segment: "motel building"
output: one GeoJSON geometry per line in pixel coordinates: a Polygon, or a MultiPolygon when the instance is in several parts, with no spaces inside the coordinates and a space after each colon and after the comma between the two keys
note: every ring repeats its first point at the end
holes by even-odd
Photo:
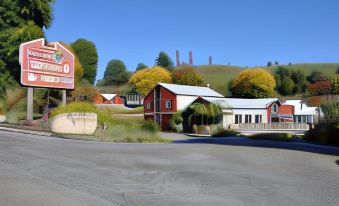
{"type": "MultiPolygon", "coordinates": [[[[169,122],[173,114],[179,111],[184,113],[191,105],[197,102],[205,104],[213,103],[220,106],[222,113],[222,119],[220,123],[225,129],[233,129],[242,131],[251,130],[273,130],[278,131],[293,130],[306,131],[310,129],[308,123],[313,123],[316,114],[314,108],[309,108],[305,105],[302,106],[308,117],[303,117],[304,121],[299,121],[299,116],[295,117],[296,107],[296,102],[301,100],[294,100],[290,103],[284,102],[277,98],[250,99],[230,98],[225,98],[220,94],[208,87],[204,87],[181,85],[163,83],[159,83],[156,87],[145,96],[144,103],[144,116],[145,120],[152,120],[157,122],[163,131],[170,131],[169,122]]],[[[183,115],[184,123],[183,121],[184,132],[191,132],[192,125],[187,126],[187,121],[183,115]]],[[[300,114],[300,108],[297,108],[298,114],[300,114]]],[[[210,125],[205,126],[210,127],[210,125]]]]}

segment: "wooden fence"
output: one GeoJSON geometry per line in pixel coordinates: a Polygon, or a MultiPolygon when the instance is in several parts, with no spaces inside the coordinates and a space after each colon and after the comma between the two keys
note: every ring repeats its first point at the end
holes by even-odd
{"type": "Polygon", "coordinates": [[[309,125],[305,123],[285,123],[282,122],[278,123],[240,123],[239,126],[239,130],[243,131],[246,130],[277,130],[277,131],[281,130],[308,131],[309,129],[309,125]]]}

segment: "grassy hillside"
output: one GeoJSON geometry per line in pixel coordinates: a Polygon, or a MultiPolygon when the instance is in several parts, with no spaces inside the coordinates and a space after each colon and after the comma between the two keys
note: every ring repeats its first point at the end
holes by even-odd
{"type": "Polygon", "coordinates": [[[119,95],[124,95],[129,91],[131,90],[130,86],[127,84],[123,84],[125,85],[114,86],[116,85],[100,86],[95,86],[100,92],[105,93],[113,93],[113,94],[117,93],[119,95]]]}
{"type": "MultiPolygon", "coordinates": [[[[203,79],[206,84],[210,84],[213,89],[218,92],[226,96],[230,94],[228,90],[230,80],[236,76],[241,70],[246,68],[234,66],[220,65],[198,65],[197,68],[197,72],[201,75],[203,79]]],[[[304,71],[305,74],[308,75],[313,71],[319,71],[329,76],[334,75],[336,71],[339,67],[339,63],[329,63],[325,64],[325,63],[320,64],[313,63],[315,64],[292,64],[291,66],[285,65],[278,65],[283,66],[292,70],[297,69],[304,71]]],[[[268,67],[261,67],[273,72],[275,72],[278,66],[274,66],[268,67]]]]}
{"type": "Polygon", "coordinates": [[[197,66],[197,72],[201,75],[203,79],[206,84],[210,84],[210,87],[216,91],[226,96],[227,95],[229,94],[229,88],[228,88],[230,80],[236,76],[241,70],[243,68],[235,66],[219,65],[199,65],[201,66],[197,66]]]}

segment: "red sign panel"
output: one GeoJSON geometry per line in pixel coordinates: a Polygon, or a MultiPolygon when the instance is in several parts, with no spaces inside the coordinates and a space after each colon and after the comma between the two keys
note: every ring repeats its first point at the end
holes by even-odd
{"type": "Polygon", "coordinates": [[[70,89],[74,89],[74,55],[67,49],[58,42],[50,43],[49,46],[45,46],[44,39],[38,39],[33,41],[27,42],[20,45],[19,63],[21,64],[21,84],[26,86],[33,87],[46,87],[51,88],[70,89]]]}

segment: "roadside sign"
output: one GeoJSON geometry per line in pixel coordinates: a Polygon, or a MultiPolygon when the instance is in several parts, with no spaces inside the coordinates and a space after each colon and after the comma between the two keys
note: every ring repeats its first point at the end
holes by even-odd
{"type": "Polygon", "coordinates": [[[47,46],[45,46],[45,40],[43,38],[24,43],[20,45],[19,62],[21,66],[21,84],[25,86],[34,87],[59,88],[57,89],[74,89],[74,56],[71,51],[70,51],[58,42],[51,43],[47,46]]]}

